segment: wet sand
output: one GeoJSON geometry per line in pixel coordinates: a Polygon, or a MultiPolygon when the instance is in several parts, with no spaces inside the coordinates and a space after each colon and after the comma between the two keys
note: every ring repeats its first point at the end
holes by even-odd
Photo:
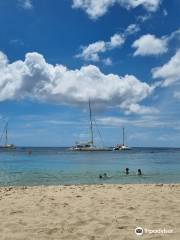
{"type": "Polygon", "coordinates": [[[53,240],[57,239],[70,240],[124,240],[145,239],[180,240],[180,185],[165,185],[161,184],[147,185],[142,185],[100,185],[58,186],[18,187],[4,187],[0,188],[0,239],[3,240],[53,240]],[[138,226],[144,228],[144,231],[149,230],[155,230],[162,231],[163,229],[174,233],[146,233],[142,236],[136,236],[134,229],[138,226]]]}

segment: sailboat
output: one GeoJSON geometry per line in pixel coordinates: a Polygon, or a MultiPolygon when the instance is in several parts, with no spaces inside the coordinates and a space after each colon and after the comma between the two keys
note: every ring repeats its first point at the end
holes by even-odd
{"type": "Polygon", "coordinates": [[[123,126],[123,144],[118,144],[112,149],[115,150],[121,150],[119,151],[124,150],[122,151],[127,150],[131,150],[131,148],[126,145],[125,144],[125,129],[123,126]]]}
{"type": "Polygon", "coordinates": [[[0,142],[2,142],[3,137],[5,136],[5,141],[4,145],[1,145],[0,148],[11,149],[15,149],[15,145],[13,144],[9,144],[8,141],[8,122],[6,122],[4,129],[1,136],[0,142]]]}
{"type": "Polygon", "coordinates": [[[111,151],[111,149],[109,148],[101,147],[97,147],[94,143],[94,136],[93,127],[92,114],[91,103],[89,99],[89,111],[90,127],[90,140],[88,142],[82,143],[76,143],[76,145],[70,148],[70,150],[75,151],[111,151]]]}

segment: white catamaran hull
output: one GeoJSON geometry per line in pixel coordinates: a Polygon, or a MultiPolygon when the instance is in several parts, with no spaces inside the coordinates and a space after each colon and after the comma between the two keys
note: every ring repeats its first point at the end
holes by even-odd
{"type": "Polygon", "coordinates": [[[69,149],[72,151],[85,151],[89,152],[100,151],[112,151],[112,149],[108,148],[83,148],[73,147],[69,149]]]}
{"type": "Polygon", "coordinates": [[[113,150],[118,151],[123,151],[130,150],[132,149],[127,146],[122,146],[120,147],[114,147],[113,150]]]}

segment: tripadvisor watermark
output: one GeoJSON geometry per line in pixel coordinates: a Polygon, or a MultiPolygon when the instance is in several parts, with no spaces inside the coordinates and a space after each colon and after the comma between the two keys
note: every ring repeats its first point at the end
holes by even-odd
{"type": "Polygon", "coordinates": [[[144,229],[141,227],[137,227],[135,230],[135,234],[138,236],[142,236],[144,234],[171,234],[175,231],[172,229],[160,228],[156,229],[152,229],[144,228],[144,229]]]}

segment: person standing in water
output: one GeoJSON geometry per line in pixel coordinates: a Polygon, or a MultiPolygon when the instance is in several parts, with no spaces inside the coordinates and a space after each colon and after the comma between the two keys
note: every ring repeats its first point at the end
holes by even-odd
{"type": "Polygon", "coordinates": [[[126,168],[125,171],[126,175],[130,174],[129,173],[129,168],[126,168]]]}
{"type": "Polygon", "coordinates": [[[138,169],[138,171],[137,175],[141,176],[142,174],[142,173],[141,169],[138,169]]]}

